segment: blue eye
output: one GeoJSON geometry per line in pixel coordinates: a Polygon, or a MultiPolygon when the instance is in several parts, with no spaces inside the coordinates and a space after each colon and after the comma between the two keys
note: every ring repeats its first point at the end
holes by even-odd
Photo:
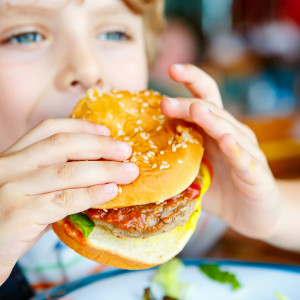
{"type": "Polygon", "coordinates": [[[27,33],[16,35],[12,37],[8,40],[8,42],[16,44],[26,44],[35,43],[43,41],[44,37],[40,34],[36,32],[30,32],[28,33],[27,33]]]}
{"type": "Polygon", "coordinates": [[[109,32],[103,33],[97,36],[97,39],[102,40],[120,41],[127,40],[129,39],[128,35],[126,33],[119,31],[112,31],[114,32],[109,32]]]}

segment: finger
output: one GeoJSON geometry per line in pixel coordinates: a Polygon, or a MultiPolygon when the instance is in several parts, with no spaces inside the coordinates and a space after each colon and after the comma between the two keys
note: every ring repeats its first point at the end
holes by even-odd
{"type": "Polygon", "coordinates": [[[190,113],[192,121],[202,128],[209,136],[218,141],[224,134],[230,134],[242,145],[244,149],[247,149],[252,155],[258,159],[263,163],[265,162],[265,157],[258,147],[256,142],[255,142],[238,126],[230,122],[230,120],[226,119],[226,113],[220,116],[208,109],[208,107],[202,103],[193,103],[190,108],[190,113]]]}
{"type": "Polygon", "coordinates": [[[34,144],[18,152],[15,156],[17,156],[19,161],[26,159],[25,163],[22,164],[27,166],[25,167],[43,167],[72,160],[97,160],[101,159],[123,161],[127,159],[131,156],[132,150],[131,146],[127,142],[118,141],[113,138],[91,134],[62,133],[58,133],[34,144]]]}
{"type": "Polygon", "coordinates": [[[220,107],[223,107],[222,101],[218,86],[213,78],[197,67],[193,65],[188,64],[182,65],[175,64],[175,65],[170,66],[169,71],[170,77],[174,80],[178,82],[184,83],[186,87],[190,90],[194,97],[204,99],[213,103],[220,107]]]}
{"type": "MultiPolygon", "coordinates": [[[[199,105],[202,105],[202,109],[207,112],[211,112],[217,116],[219,120],[223,120],[227,123],[225,128],[232,127],[236,134],[234,135],[245,135],[249,138],[256,147],[258,144],[255,134],[248,127],[242,123],[236,120],[232,115],[222,108],[220,108],[212,103],[208,102],[208,101],[191,98],[164,98],[161,103],[161,109],[164,114],[169,117],[183,119],[190,122],[196,122],[199,126],[200,118],[198,121],[199,115],[199,111],[198,116],[192,119],[191,114],[195,114],[197,115],[197,111],[194,113],[193,110],[199,109],[199,105]],[[194,105],[194,103],[201,103],[199,104],[194,105]]],[[[220,127],[220,122],[213,124],[220,127]]],[[[224,132],[220,133],[224,135],[224,132]]]]}
{"type": "Polygon", "coordinates": [[[81,161],[79,162],[69,162],[39,169],[26,176],[26,178],[18,180],[17,190],[27,195],[33,195],[46,193],[61,190],[76,188],[80,188],[107,183],[128,184],[135,180],[139,174],[139,169],[134,163],[123,163],[108,161],[81,161]]]}
{"type": "Polygon", "coordinates": [[[38,141],[61,132],[68,133],[87,133],[108,136],[110,135],[110,131],[107,127],[90,122],[85,120],[77,119],[48,119],[43,121],[29,132],[27,133],[21,138],[13,145],[2,154],[7,154],[18,151],[38,141]]]}
{"type": "Polygon", "coordinates": [[[111,200],[117,196],[118,192],[118,188],[116,184],[110,183],[111,184],[92,186],[87,188],[73,189],[49,193],[42,195],[31,197],[32,209],[27,213],[31,214],[30,218],[38,224],[49,224],[60,220],[68,215],[78,213],[111,200]],[[40,213],[35,213],[36,210],[40,213]]]}
{"type": "Polygon", "coordinates": [[[233,167],[232,172],[236,182],[239,186],[243,185],[241,189],[246,188],[245,193],[250,186],[256,186],[261,184],[262,174],[265,174],[268,167],[260,161],[239,144],[235,140],[230,134],[224,134],[219,140],[219,145],[223,153],[224,153],[232,167],[233,167]]]}

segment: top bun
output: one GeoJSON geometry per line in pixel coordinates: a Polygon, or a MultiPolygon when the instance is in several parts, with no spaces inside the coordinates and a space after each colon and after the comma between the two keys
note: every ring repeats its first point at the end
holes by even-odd
{"type": "Polygon", "coordinates": [[[140,171],[140,175],[134,182],[119,189],[119,194],[112,200],[95,207],[96,208],[107,209],[116,208],[160,202],[179,194],[191,184],[198,174],[203,154],[203,138],[193,125],[181,120],[167,118],[161,113],[160,104],[162,97],[159,93],[149,90],[133,93],[126,91],[117,91],[113,90],[109,93],[102,94],[96,89],[90,89],[85,96],[74,109],[71,117],[84,119],[99,124],[107,126],[111,131],[111,136],[121,141],[128,142],[132,147],[132,155],[129,161],[136,163],[140,171]]]}

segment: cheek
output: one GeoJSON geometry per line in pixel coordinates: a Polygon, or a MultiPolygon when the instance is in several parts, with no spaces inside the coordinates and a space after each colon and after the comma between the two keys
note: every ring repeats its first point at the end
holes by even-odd
{"type": "Polygon", "coordinates": [[[133,49],[128,49],[122,52],[122,55],[110,54],[105,57],[109,59],[103,60],[102,65],[105,65],[105,69],[104,67],[106,77],[109,78],[110,84],[112,87],[121,90],[139,91],[147,88],[148,78],[148,73],[147,60],[145,52],[143,45],[140,46],[133,49]]]}
{"type": "Polygon", "coordinates": [[[20,66],[13,65],[8,66],[0,63],[0,138],[1,142],[0,147],[3,148],[8,146],[21,136],[28,129],[26,123],[32,107],[37,97],[38,76],[33,76],[35,75],[32,68],[23,68],[20,66]]]}

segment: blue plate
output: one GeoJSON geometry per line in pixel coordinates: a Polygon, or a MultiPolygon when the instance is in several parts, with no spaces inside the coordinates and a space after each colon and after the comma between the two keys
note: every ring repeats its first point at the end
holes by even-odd
{"type": "MultiPolygon", "coordinates": [[[[185,260],[184,262],[186,267],[182,273],[181,281],[193,284],[193,291],[191,300],[233,300],[237,299],[241,300],[250,299],[260,300],[277,299],[276,293],[280,293],[292,300],[300,299],[300,266],[232,261],[203,259],[199,260],[185,260]],[[224,270],[234,273],[242,284],[242,288],[234,292],[231,287],[214,281],[205,276],[199,269],[199,264],[216,263],[224,270]]],[[[114,270],[94,275],[59,286],[41,294],[35,296],[34,300],[47,299],[58,299],[68,295],[68,299],[81,300],[91,300],[95,299],[100,300],[142,300],[144,291],[149,285],[156,268],[137,271],[118,270],[114,270]]]]}

